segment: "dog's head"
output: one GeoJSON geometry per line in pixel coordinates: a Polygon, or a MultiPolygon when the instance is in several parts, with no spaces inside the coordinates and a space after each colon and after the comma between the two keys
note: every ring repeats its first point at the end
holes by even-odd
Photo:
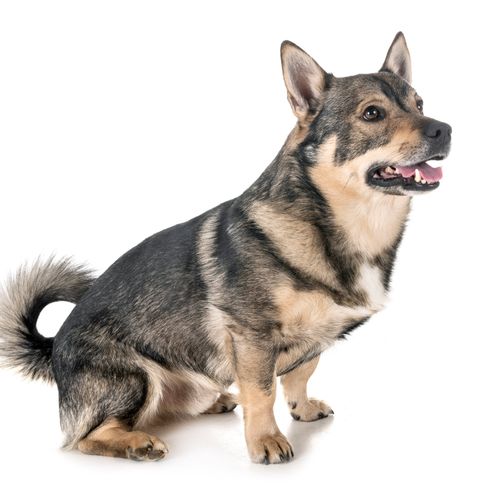
{"type": "Polygon", "coordinates": [[[447,124],[425,116],[423,112],[423,101],[411,85],[411,65],[410,56],[403,33],[397,33],[381,69],[378,73],[339,78],[327,73],[305,52],[288,40],[283,43],[281,49],[283,72],[290,104],[298,119],[299,132],[302,136],[297,149],[304,164],[320,167],[323,177],[340,185],[355,184],[366,192],[380,192],[398,195],[410,195],[435,189],[442,177],[442,170],[438,165],[428,161],[441,160],[447,156],[450,148],[451,127],[447,124]]]}

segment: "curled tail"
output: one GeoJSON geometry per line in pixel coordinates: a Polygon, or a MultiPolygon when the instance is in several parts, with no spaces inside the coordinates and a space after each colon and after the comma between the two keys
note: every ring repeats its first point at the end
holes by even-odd
{"type": "Polygon", "coordinates": [[[43,308],[50,303],[58,301],[65,301],[76,303],[93,283],[94,279],[91,272],[80,266],[75,265],[71,260],[67,258],[56,261],[52,257],[44,262],[38,260],[31,266],[22,266],[6,283],[4,288],[0,292],[0,365],[17,369],[24,375],[33,379],[42,379],[49,382],[54,382],[51,360],[53,344],[53,338],[46,338],[37,331],[36,324],[39,315],[43,308]]]}

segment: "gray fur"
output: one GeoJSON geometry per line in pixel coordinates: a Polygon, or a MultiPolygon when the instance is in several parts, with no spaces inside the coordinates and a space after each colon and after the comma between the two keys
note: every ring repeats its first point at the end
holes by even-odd
{"type": "Polygon", "coordinates": [[[37,317],[43,307],[47,304],[54,301],[65,301],[77,303],[93,282],[94,278],[91,272],[83,266],[77,265],[69,258],[56,260],[52,257],[45,261],[39,259],[30,266],[26,264],[19,268],[17,272],[6,281],[4,288],[0,292],[0,361],[2,366],[17,369],[24,375],[33,379],[40,378],[48,382],[54,382],[51,360],[52,339],[44,339],[35,328],[37,317]]]}

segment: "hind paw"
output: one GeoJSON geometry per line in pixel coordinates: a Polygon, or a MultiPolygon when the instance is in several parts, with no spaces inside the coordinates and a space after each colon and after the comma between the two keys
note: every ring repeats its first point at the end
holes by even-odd
{"type": "Polygon", "coordinates": [[[155,461],[163,459],[166,455],[169,452],[164,443],[154,436],[148,436],[143,433],[138,433],[145,437],[144,438],[137,437],[132,440],[126,451],[127,458],[136,461],[155,461]]]}
{"type": "Polygon", "coordinates": [[[137,461],[155,461],[164,458],[169,451],[162,441],[156,437],[145,433],[141,431],[131,431],[126,424],[115,419],[108,419],[105,423],[90,433],[78,443],[78,449],[85,454],[126,458],[137,461]]]}

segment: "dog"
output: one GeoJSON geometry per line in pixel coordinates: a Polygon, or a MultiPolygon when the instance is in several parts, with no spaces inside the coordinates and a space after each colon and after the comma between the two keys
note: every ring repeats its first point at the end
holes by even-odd
{"type": "Polygon", "coordinates": [[[148,461],[161,460],[168,452],[164,442],[144,430],[162,416],[229,412],[239,403],[243,406],[246,442],[251,460],[257,463],[283,463],[293,458],[293,448],[276,424],[273,412],[278,376],[293,419],[308,422],[333,415],[328,404],[307,396],[307,382],[316,367],[321,353],[383,308],[398,247],[403,235],[412,197],[438,188],[443,170],[427,161],[444,159],[450,150],[451,126],[423,115],[423,101],[411,85],[411,59],[403,33],[394,38],[380,72],[338,78],[322,69],[307,53],[288,40],[281,45],[282,68],[288,100],[298,121],[276,158],[243,194],[188,221],[155,234],[127,252],[99,277],[68,259],[50,259],[21,267],[5,286],[0,305],[0,353],[5,365],[18,369],[26,376],[56,383],[59,391],[60,420],[66,447],[86,453],[148,461]],[[45,338],[37,332],[36,321],[44,306],[59,299],[77,304],[54,338],[45,338]],[[236,398],[227,389],[235,382],[240,392],[236,398]]]}

